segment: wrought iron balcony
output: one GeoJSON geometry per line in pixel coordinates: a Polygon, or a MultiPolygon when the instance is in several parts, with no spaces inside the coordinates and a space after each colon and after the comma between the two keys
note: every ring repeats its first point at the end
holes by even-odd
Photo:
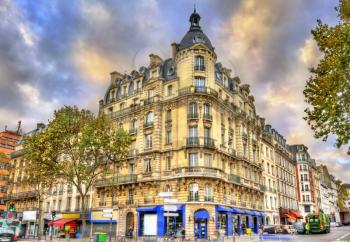
{"type": "Polygon", "coordinates": [[[154,124],[153,122],[145,122],[144,124],[144,128],[152,128],[154,124]]]}
{"type": "Polygon", "coordinates": [[[106,115],[110,116],[110,118],[115,118],[125,115],[135,112],[139,110],[140,110],[141,106],[138,104],[133,104],[135,105],[128,107],[130,108],[126,108],[115,112],[112,112],[106,115]]]}
{"type": "Polygon", "coordinates": [[[129,152],[128,157],[134,157],[138,154],[138,150],[136,149],[131,149],[129,152]]]}
{"type": "Polygon", "coordinates": [[[204,141],[203,144],[204,147],[211,147],[211,148],[215,147],[215,144],[213,139],[208,137],[204,137],[203,140],[204,141]]]}
{"type": "MultiPolygon", "coordinates": [[[[104,201],[100,202],[99,203],[100,208],[101,207],[105,207],[106,206],[106,202],[104,201]]],[[[78,207],[78,209],[79,209],[79,208],[78,207]]]]}
{"type": "Polygon", "coordinates": [[[234,174],[230,174],[229,177],[229,181],[233,183],[240,184],[241,183],[241,179],[240,176],[234,174]]]}
{"type": "Polygon", "coordinates": [[[209,177],[227,180],[227,174],[223,171],[219,169],[210,167],[193,166],[191,167],[185,167],[173,169],[173,176],[178,177],[209,177]]]}
{"type": "Polygon", "coordinates": [[[31,198],[35,198],[37,196],[35,191],[31,191],[29,192],[22,192],[10,194],[8,195],[8,199],[18,199],[18,200],[31,198]]]}
{"type": "Polygon", "coordinates": [[[186,140],[186,145],[189,146],[199,146],[199,137],[188,137],[186,140]]]}
{"type": "Polygon", "coordinates": [[[129,134],[132,134],[130,135],[135,134],[137,133],[137,128],[130,128],[129,130],[129,134]]]}
{"type": "Polygon", "coordinates": [[[189,120],[190,119],[198,119],[199,117],[198,113],[196,112],[189,112],[187,116],[189,120]]]}
{"type": "MultiPolygon", "coordinates": [[[[137,175],[133,174],[131,175],[115,176],[114,179],[114,185],[124,184],[137,182],[137,175]]],[[[96,187],[100,187],[111,186],[113,182],[112,179],[112,177],[107,177],[109,178],[104,178],[97,180],[95,185],[96,187]]]]}
{"type": "Polygon", "coordinates": [[[195,93],[204,94],[216,97],[218,97],[218,92],[213,89],[209,87],[195,87],[191,86],[193,87],[186,87],[179,90],[179,94],[180,96],[187,95],[195,93]]]}
{"type": "Polygon", "coordinates": [[[205,71],[205,66],[203,65],[195,65],[194,68],[194,70],[203,71],[205,71]]]}
{"type": "Polygon", "coordinates": [[[204,199],[204,201],[209,202],[214,202],[214,197],[212,196],[205,196],[204,199]]]}
{"type": "Polygon", "coordinates": [[[209,113],[204,113],[203,116],[203,120],[212,121],[212,115],[209,113]]]}
{"type": "Polygon", "coordinates": [[[127,205],[130,205],[134,204],[134,200],[132,199],[128,199],[126,202],[127,205]]]}

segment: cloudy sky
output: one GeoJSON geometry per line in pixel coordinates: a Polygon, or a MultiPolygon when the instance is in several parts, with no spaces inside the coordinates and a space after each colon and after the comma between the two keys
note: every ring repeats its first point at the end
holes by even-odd
{"type": "MultiPolygon", "coordinates": [[[[14,129],[18,120],[22,121],[25,130],[30,130],[38,122],[46,122],[54,109],[66,104],[89,108],[96,111],[98,106],[98,100],[102,98],[109,82],[109,73],[114,70],[123,73],[147,64],[148,54],[155,53],[164,58],[170,57],[170,43],[179,42],[189,27],[188,19],[193,9],[194,0],[179,0],[175,1],[157,0],[136,0],[132,1],[114,0],[25,0],[0,0],[0,129],[5,126],[14,129]]],[[[350,182],[350,158],[346,154],[346,149],[337,150],[333,144],[334,138],[325,143],[314,139],[311,131],[303,120],[305,104],[303,100],[302,91],[309,74],[307,68],[319,61],[320,55],[310,33],[318,18],[332,25],[337,24],[337,14],[334,9],[337,0],[222,0],[196,0],[197,9],[202,18],[201,25],[215,47],[219,62],[232,69],[234,75],[239,75],[244,83],[249,83],[255,97],[258,113],[266,119],[276,129],[287,138],[289,144],[302,143],[308,146],[311,154],[317,161],[328,164],[329,169],[346,182],[350,182]]]]}

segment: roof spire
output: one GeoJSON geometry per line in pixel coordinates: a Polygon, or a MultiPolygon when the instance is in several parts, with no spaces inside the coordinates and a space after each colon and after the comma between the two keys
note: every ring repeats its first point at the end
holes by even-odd
{"type": "Polygon", "coordinates": [[[194,13],[196,13],[196,3],[194,3],[194,13]]]}
{"type": "Polygon", "coordinates": [[[196,6],[194,3],[194,10],[192,14],[191,15],[189,20],[191,24],[191,28],[189,29],[195,29],[193,28],[200,29],[199,22],[201,17],[200,16],[196,11],[196,6]]]}

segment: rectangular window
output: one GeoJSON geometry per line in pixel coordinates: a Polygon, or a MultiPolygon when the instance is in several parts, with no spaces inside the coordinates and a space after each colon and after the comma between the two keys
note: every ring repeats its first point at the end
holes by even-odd
{"type": "Polygon", "coordinates": [[[68,197],[67,200],[66,207],[66,211],[70,211],[71,205],[71,197],[68,197]]]}
{"type": "Polygon", "coordinates": [[[171,157],[167,156],[169,157],[166,157],[165,170],[167,171],[171,170],[171,157]]]}
{"type": "Polygon", "coordinates": [[[189,137],[198,137],[198,127],[196,126],[193,126],[189,127],[189,137]]]}
{"type": "Polygon", "coordinates": [[[195,88],[204,88],[205,86],[205,78],[203,77],[195,77],[194,84],[195,88]]]}
{"type": "Polygon", "coordinates": [[[189,166],[192,167],[198,166],[198,153],[189,153],[189,166]]]}
{"type": "Polygon", "coordinates": [[[257,150],[253,149],[253,161],[256,162],[256,151],[257,150]]]}
{"type": "Polygon", "coordinates": [[[130,175],[135,174],[135,164],[134,163],[130,163],[128,166],[128,172],[130,175]]]}
{"type": "Polygon", "coordinates": [[[133,204],[133,196],[134,194],[133,189],[129,189],[128,192],[128,204],[133,204]]]}
{"type": "Polygon", "coordinates": [[[151,98],[155,96],[155,90],[154,89],[150,89],[149,91],[148,89],[148,98],[151,98]]]}
{"type": "Polygon", "coordinates": [[[80,196],[77,196],[76,199],[76,211],[79,211],[80,209],[80,196]]]}
{"type": "Polygon", "coordinates": [[[144,162],[144,172],[146,173],[150,173],[152,172],[152,168],[151,159],[145,159],[144,162]]]}
{"type": "Polygon", "coordinates": [[[207,127],[205,127],[204,130],[204,138],[210,138],[211,137],[210,132],[211,134],[211,129],[207,127]]]}
{"type": "Polygon", "coordinates": [[[247,149],[247,144],[243,144],[243,153],[244,157],[247,157],[248,154],[247,149]]]}
{"type": "Polygon", "coordinates": [[[152,148],[152,136],[153,135],[149,134],[145,136],[145,148],[147,149],[152,148]]]}
{"type": "Polygon", "coordinates": [[[173,90],[172,85],[169,85],[167,88],[167,95],[169,96],[173,94],[173,90]]]}
{"type": "Polygon", "coordinates": [[[195,70],[199,70],[204,71],[205,69],[204,60],[204,56],[196,56],[195,59],[195,70]]]}
{"type": "Polygon", "coordinates": [[[204,154],[204,165],[207,167],[212,167],[212,155],[210,154],[204,154]]]}
{"type": "Polygon", "coordinates": [[[172,134],[171,130],[167,130],[166,133],[166,143],[167,145],[172,143],[172,134]]]}

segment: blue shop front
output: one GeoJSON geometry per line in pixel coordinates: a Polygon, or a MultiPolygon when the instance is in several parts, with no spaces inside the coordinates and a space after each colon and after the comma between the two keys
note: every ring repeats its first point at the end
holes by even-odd
{"type": "Polygon", "coordinates": [[[140,207],[136,209],[138,218],[138,236],[162,236],[170,234],[180,234],[182,227],[185,227],[185,205],[177,205],[177,212],[171,212],[171,214],[176,214],[173,216],[164,216],[165,214],[163,205],[156,205],[158,206],[140,207]]]}
{"type": "Polygon", "coordinates": [[[216,229],[220,230],[224,230],[227,236],[232,236],[234,231],[237,234],[244,234],[247,228],[251,228],[254,233],[258,233],[260,223],[263,224],[263,219],[265,215],[263,212],[250,210],[245,210],[236,208],[232,208],[218,205],[217,204],[215,209],[216,213],[216,229]]]}

